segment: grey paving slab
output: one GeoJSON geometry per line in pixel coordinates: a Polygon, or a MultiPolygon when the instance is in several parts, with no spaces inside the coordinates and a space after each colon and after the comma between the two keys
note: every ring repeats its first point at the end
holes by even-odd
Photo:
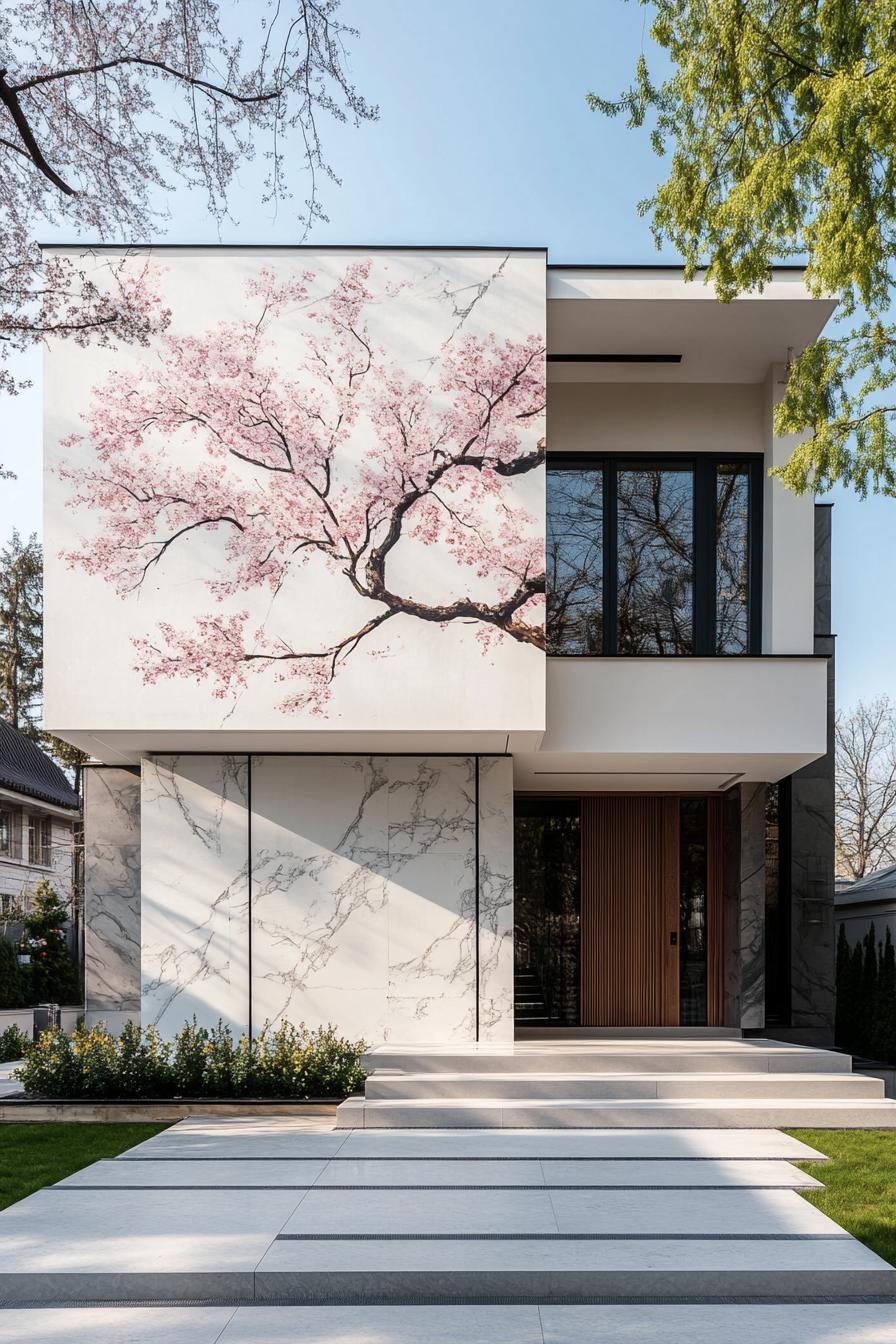
{"type": "Polygon", "coordinates": [[[536,1159],[503,1160],[499,1159],[486,1159],[475,1161],[456,1160],[444,1161],[434,1158],[384,1160],[373,1158],[346,1159],[338,1158],[328,1162],[316,1183],[318,1187],[341,1185],[368,1186],[390,1185],[407,1186],[503,1186],[512,1185],[541,1186],[553,1179],[553,1170],[545,1170],[552,1164],[543,1164],[536,1159]]]}
{"type": "MultiPolygon", "coordinates": [[[[794,1191],[739,1189],[725,1190],[703,1189],[667,1190],[621,1189],[604,1191],[558,1190],[548,1191],[560,1232],[623,1235],[692,1236],[849,1236],[843,1229],[794,1191]]],[[[301,1216],[301,1206],[295,1217],[301,1216]]]]}
{"type": "Polygon", "coordinates": [[[339,1157],[416,1158],[438,1157],[611,1158],[718,1158],[808,1160],[824,1157],[821,1152],[780,1131],[764,1129],[601,1129],[573,1131],[547,1129],[537,1130],[428,1130],[424,1132],[346,1130],[339,1157]]]}
{"type": "Polygon", "coordinates": [[[893,1344],[896,1339],[896,1303],[712,1304],[667,1303],[662,1305],[496,1306],[359,1306],[109,1307],[12,1309],[0,1310],[0,1344],[388,1344],[543,1344],[647,1344],[714,1344],[731,1337],[751,1340],[751,1344],[893,1344]]]}
{"type": "Polygon", "coordinates": [[[107,1307],[10,1309],[0,1310],[0,1344],[215,1344],[236,1310],[232,1307],[135,1307],[107,1307]]]}
{"type": "Polygon", "coordinates": [[[41,1296],[49,1279],[99,1275],[110,1289],[96,1295],[110,1297],[116,1277],[145,1275],[180,1280],[178,1291],[181,1297],[205,1296],[199,1290],[203,1274],[234,1279],[231,1294],[245,1291],[251,1296],[251,1272],[304,1195],[302,1191],[114,1190],[45,1189],[0,1212],[0,1298],[41,1296]],[[185,1291],[192,1276],[197,1291],[185,1291]]]}
{"type": "Polygon", "coordinates": [[[776,1297],[798,1295],[896,1295],[896,1272],[854,1239],[748,1240],[518,1240],[473,1238],[452,1239],[275,1241],[259,1265],[255,1278],[257,1299],[288,1296],[294,1300],[407,1301],[426,1296],[449,1297],[458,1302],[482,1296],[545,1302],[558,1297],[586,1298],[596,1296],[674,1297],[716,1295],[776,1297]]]}
{"type": "Polygon", "coordinates": [[[79,1171],[59,1182],[57,1188],[93,1188],[100,1187],[131,1188],[187,1188],[242,1187],[274,1188],[311,1187],[326,1169],[328,1159],[324,1158],[274,1159],[267,1161],[244,1159],[171,1160],[103,1160],[79,1171]]]}
{"type": "Polygon", "coordinates": [[[537,1306],[389,1306],[365,1305],[360,1307],[249,1307],[238,1309],[222,1336],[221,1344],[460,1344],[542,1344],[543,1337],[537,1306]]]}
{"type": "Polygon", "coordinates": [[[154,1158],[172,1159],[186,1157],[193,1159],[207,1158],[226,1159],[329,1157],[339,1152],[347,1136],[346,1132],[323,1126],[316,1129],[287,1117],[212,1118],[196,1117],[181,1122],[127,1151],[119,1160],[154,1158]]]}
{"type": "Polygon", "coordinates": [[[749,1340],[751,1344],[893,1344],[896,1339],[896,1303],[712,1305],[668,1304],[660,1306],[545,1306],[539,1311],[546,1344],[685,1344],[718,1344],[726,1339],[749,1340]]]}
{"type": "MultiPolygon", "coordinates": [[[[546,1185],[605,1186],[668,1186],[701,1187],[708,1186],[790,1188],[821,1188],[824,1182],[786,1161],[756,1159],[752,1160],[722,1159],[684,1160],[643,1159],[624,1162],[598,1159],[563,1159],[541,1163],[546,1185]]],[[[824,1168],[819,1164],[819,1173],[823,1174],[824,1168]]]]}
{"type": "Polygon", "coordinates": [[[345,1234],[350,1236],[396,1234],[505,1234],[520,1231],[531,1233],[557,1233],[558,1227],[548,1192],[543,1190],[515,1190],[491,1189],[377,1190],[374,1197],[365,1198],[358,1191],[319,1188],[309,1192],[282,1229],[285,1234],[322,1235],[345,1234]]]}
{"type": "Polygon", "coordinates": [[[287,1234],[345,1235],[474,1234],[487,1232],[506,1236],[554,1232],[616,1236],[648,1235],[655,1236],[847,1236],[844,1230],[792,1190],[698,1189],[521,1190],[517,1189],[378,1189],[373,1199],[360,1198],[357,1190],[315,1188],[306,1195],[282,1230],[287,1234]]]}

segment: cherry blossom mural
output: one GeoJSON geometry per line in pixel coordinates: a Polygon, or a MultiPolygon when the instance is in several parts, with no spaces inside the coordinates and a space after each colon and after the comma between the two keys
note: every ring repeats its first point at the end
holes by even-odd
{"type": "Polygon", "coordinates": [[[460,632],[481,661],[502,643],[541,651],[544,646],[544,524],[518,492],[544,468],[544,332],[507,317],[508,282],[499,259],[477,283],[453,286],[446,270],[390,266],[386,257],[345,254],[321,270],[296,251],[293,265],[243,267],[237,311],[204,323],[179,319],[177,299],[166,293],[173,319],[141,356],[97,379],[73,429],[60,436],[62,479],[77,538],[63,550],[67,567],[112,589],[135,613],[127,623],[133,670],[148,688],[181,680],[207,684],[214,698],[233,703],[258,679],[275,689],[279,716],[337,714],[340,676],[350,661],[385,657],[396,631],[406,640],[416,628],[460,632]],[[171,594],[171,617],[141,623],[140,598],[146,590],[171,594]],[[178,594],[187,579],[205,599],[186,608],[178,594]]]}

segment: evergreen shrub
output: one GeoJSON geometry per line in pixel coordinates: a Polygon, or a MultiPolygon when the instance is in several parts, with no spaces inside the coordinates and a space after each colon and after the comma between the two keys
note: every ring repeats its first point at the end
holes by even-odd
{"type": "Polygon", "coordinates": [[[852,1054],[888,1063],[896,1063],[896,951],[888,927],[883,942],[878,941],[873,922],[864,938],[850,948],[843,923],[839,928],[836,959],[836,1004],[835,1039],[838,1046],[852,1054]]]}
{"type": "Polygon", "coordinates": [[[143,1028],[128,1022],[117,1038],[103,1026],[77,1028],[70,1037],[56,1027],[43,1033],[15,1074],[28,1095],[58,1098],[172,1098],[177,1097],[342,1098],[362,1088],[365,1076],[360,1060],[365,1045],[339,1036],[332,1025],[315,1029],[283,1023],[251,1041],[244,1034],[235,1042],[229,1028],[220,1021],[214,1029],[199,1026],[195,1018],[178,1032],[174,1042],[164,1042],[155,1027],[143,1028]]]}

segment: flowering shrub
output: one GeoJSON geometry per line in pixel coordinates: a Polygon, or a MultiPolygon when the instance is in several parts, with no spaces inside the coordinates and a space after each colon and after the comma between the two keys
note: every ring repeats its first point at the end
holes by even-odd
{"type": "Polygon", "coordinates": [[[56,1027],[42,1034],[15,1075],[29,1095],[63,1098],[242,1097],[342,1098],[362,1088],[365,1076],[359,1060],[365,1043],[347,1041],[330,1026],[314,1029],[284,1023],[251,1041],[244,1034],[235,1042],[228,1027],[220,1022],[211,1030],[198,1025],[195,1018],[179,1031],[173,1043],[163,1041],[155,1027],[143,1028],[128,1022],[117,1039],[105,1027],[79,1028],[70,1037],[56,1027]]]}

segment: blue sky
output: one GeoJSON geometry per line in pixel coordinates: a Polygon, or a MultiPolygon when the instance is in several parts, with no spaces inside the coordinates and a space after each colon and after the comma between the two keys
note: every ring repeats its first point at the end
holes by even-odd
{"type": "MultiPolygon", "coordinates": [[[[656,252],[647,223],[637,216],[637,202],[655,187],[661,168],[645,137],[587,111],[585,92],[618,92],[647,38],[644,9],[628,0],[343,0],[342,17],[362,31],[350,54],[356,86],[382,110],[379,122],[359,129],[322,125],[331,160],[344,185],[324,187],[329,223],[317,225],[308,241],[343,243],[546,245],[554,262],[650,262],[675,256],[656,252]]],[[[896,560],[896,500],[865,500],[837,491],[834,515],[834,628],[838,636],[838,702],[844,706],[880,693],[896,693],[896,586],[890,577],[896,560]]],[[[40,360],[33,359],[26,370],[36,381],[35,390],[0,408],[0,458],[19,473],[18,481],[0,483],[0,537],[13,527],[40,531],[40,360]]],[[[236,221],[221,232],[223,242],[289,242],[298,238],[294,215],[282,204],[276,216],[257,203],[257,173],[244,171],[232,202],[236,221]]],[[[218,241],[219,234],[200,202],[180,191],[172,203],[166,241],[218,241]]],[[[297,174],[294,195],[301,202],[307,185],[297,174]]]]}

